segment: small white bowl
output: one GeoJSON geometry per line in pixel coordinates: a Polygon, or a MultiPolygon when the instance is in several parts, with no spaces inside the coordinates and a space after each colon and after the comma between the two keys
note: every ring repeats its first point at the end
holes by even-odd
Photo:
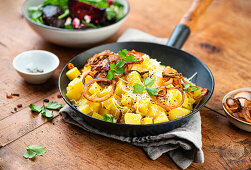
{"type": "Polygon", "coordinates": [[[22,12],[24,17],[28,23],[31,28],[44,39],[47,41],[55,44],[64,46],[69,47],[89,47],[93,45],[103,41],[107,39],[117,32],[118,30],[122,25],[126,19],[128,15],[129,11],[129,4],[127,0],[118,0],[118,2],[122,3],[124,6],[124,10],[125,14],[123,18],[117,22],[113,24],[99,28],[95,29],[79,30],[75,30],[59,28],[37,23],[35,22],[29,17],[28,8],[33,6],[37,6],[43,3],[45,1],[43,0],[25,0],[22,7],[22,12]]]}
{"type": "Polygon", "coordinates": [[[237,127],[241,129],[246,131],[251,132],[251,123],[246,122],[239,119],[235,117],[227,111],[223,104],[226,100],[227,98],[231,96],[235,93],[239,91],[247,90],[250,91],[251,89],[251,88],[241,88],[243,89],[239,89],[231,91],[224,96],[222,102],[222,106],[225,112],[227,117],[228,117],[229,121],[237,127]]]}
{"type": "Polygon", "coordinates": [[[52,75],[56,69],[59,65],[59,61],[58,57],[54,54],[50,52],[41,50],[31,50],[22,53],[16,56],[13,61],[13,66],[19,74],[23,77],[26,82],[33,84],[41,84],[47,81],[52,75]],[[33,73],[29,72],[29,69],[33,70],[36,69],[43,70],[43,72],[41,72],[33,73]]]}

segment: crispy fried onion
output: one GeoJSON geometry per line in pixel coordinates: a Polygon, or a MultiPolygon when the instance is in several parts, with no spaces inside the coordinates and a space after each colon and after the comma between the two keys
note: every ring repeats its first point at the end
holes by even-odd
{"type": "Polygon", "coordinates": [[[71,63],[68,64],[68,69],[70,70],[74,68],[74,65],[71,63]]]}
{"type": "Polygon", "coordinates": [[[93,102],[102,102],[108,99],[113,96],[114,93],[116,88],[116,81],[114,80],[109,80],[105,78],[101,78],[97,79],[93,79],[86,83],[83,90],[83,94],[86,99],[93,102]],[[90,86],[94,83],[96,82],[111,82],[112,86],[112,88],[110,92],[106,95],[100,98],[96,98],[89,95],[88,90],[90,86]]]}
{"type": "Polygon", "coordinates": [[[126,65],[133,64],[140,64],[144,61],[143,56],[144,55],[146,54],[143,53],[134,51],[134,50],[130,51],[127,51],[127,55],[131,55],[135,56],[138,60],[139,61],[131,62],[126,62],[126,65]]]}
{"type": "Polygon", "coordinates": [[[228,113],[232,114],[235,117],[241,120],[251,123],[251,101],[245,97],[239,96],[241,97],[237,97],[236,98],[237,94],[245,92],[247,93],[251,93],[251,91],[238,91],[238,92],[227,98],[225,102],[223,102],[223,104],[228,113]],[[240,100],[244,100],[243,106],[240,101],[240,100]]]}
{"type": "MultiPolygon", "coordinates": [[[[185,99],[185,95],[182,89],[175,87],[166,88],[164,85],[164,87],[162,86],[158,88],[167,92],[160,92],[166,94],[164,95],[162,94],[160,95],[164,97],[167,93],[168,90],[179,90],[182,95],[182,97],[181,101],[178,105],[174,106],[168,106],[162,103],[160,98],[157,96],[157,104],[166,110],[169,110],[177,108],[181,106],[182,106],[182,103],[183,105],[185,99]]],[[[159,93],[158,94],[159,96],[159,93]]]]}

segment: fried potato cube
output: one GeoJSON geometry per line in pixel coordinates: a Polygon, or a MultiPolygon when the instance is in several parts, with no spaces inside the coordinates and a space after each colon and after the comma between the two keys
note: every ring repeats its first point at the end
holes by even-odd
{"type": "Polygon", "coordinates": [[[99,112],[99,111],[101,107],[101,103],[95,102],[89,102],[88,104],[90,108],[93,112],[99,112]]]}
{"type": "Polygon", "coordinates": [[[190,113],[192,111],[184,108],[175,108],[177,109],[173,109],[168,112],[168,115],[170,116],[168,116],[170,120],[172,120],[177,119],[186,115],[190,113]]]}
{"type": "Polygon", "coordinates": [[[87,75],[85,79],[85,83],[86,83],[93,79],[90,75],[87,75]]]}
{"type": "Polygon", "coordinates": [[[141,124],[141,115],[140,114],[126,113],[124,117],[125,123],[128,124],[141,124]]]}
{"type": "Polygon", "coordinates": [[[78,106],[77,109],[81,112],[87,114],[91,113],[92,111],[89,106],[90,105],[86,104],[84,105],[78,106]]]}
{"type": "Polygon", "coordinates": [[[165,112],[163,108],[155,104],[150,104],[149,109],[147,116],[150,117],[156,118],[157,117],[161,114],[165,114],[165,112]]]}
{"type": "Polygon", "coordinates": [[[72,79],[76,78],[81,74],[77,67],[73,67],[75,68],[69,70],[66,72],[66,76],[71,80],[74,80],[72,79]]]}
{"type": "Polygon", "coordinates": [[[165,114],[161,114],[154,119],[154,124],[159,123],[166,122],[170,120],[168,118],[165,114]]]}
{"type": "Polygon", "coordinates": [[[124,92],[124,90],[126,87],[126,83],[120,79],[116,84],[116,88],[115,93],[116,94],[121,97],[121,96],[124,92]]]}
{"type": "Polygon", "coordinates": [[[81,79],[77,78],[76,78],[73,80],[68,84],[66,96],[71,100],[79,100],[82,94],[82,93],[84,86],[81,79]]]}
{"type": "Polygon", "coordinates": [[[108,110],[116,110],[116,105],[113,104],[116,102],[116,98],[115,100],[114,97],[112,97],[110,98],[109,99],[104,101],[103,104],[104,107],[108,110]]]}
{"type": "Polygon", "coordinates": [[[110,91],[111,93],[112,87],[112,86],[109,86],[105,88],[98,94],[99,97],[103,97],[106,96],[110,91]]]}
{"type": "Polygon", "coordinates": [[[93,83],[89,89],[89,91],[91,94],[95,94],[100,95],[98,94],[102,91],[102,87],[99,85],[98,84],[96,81],[95,83],[93,83]]]}
{"type": "Polygon", "coordinates": [[[99,113],[99,114],[103,116],[103,115],[108,114],[109,114],[109,110],[108,110],[104,108],[100,108],[99,113]]]}
{"type": "Polygon", "coordinates": [[[122,95],[121,104],[125,106],[131,106],[133,102],[133,99],[130,94],[126,93],[127,94],[122,95]]]}
{"type": "Polygon", "coordinates": [[[146,117],[142,119],[141,124],[153,124],[153,118],[147,117],[146,117]]]}
{"type": "Polygon", "coordinates": [[[133,87],[135,83],[142,84],[141,79],[141,77],[139,73],[135,71],[134,71],[130,73],[129,73],[127,77],[127,81],[129,86],[132,87],[133,87]]]}
{"type": "Polygon", "coordinates": [[[88,72],[91,71],[91,66],[87,65],[85,65],[83,69],[81,71],[83,74],[88,72]]]}
{"type": "Polygon", "coordinates": [[[142,114],[142,116],[144,116],[148,114],[149,107],[151,98],[143,98],[145,99],[141,99],[138,104],[139,113],[140,111],[142,114]]]}
{"type": "Polygon", "coordinates": [[[103,116],[102,116],[96,112],[93,112],[92,117],[98,119],[103,120],[103,116]]]}

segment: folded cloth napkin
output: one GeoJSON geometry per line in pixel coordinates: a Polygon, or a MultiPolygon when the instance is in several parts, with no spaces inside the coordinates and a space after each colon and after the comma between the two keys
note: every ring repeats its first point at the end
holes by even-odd
{"type": "MultiPolygon", "coordinates": [[[[167,153],[170,157],[180,168],[185,169],[193,162],[200,163],[204,163],[204,155],[202,150],[201,131],[201,120],[199,112],[193,115],[189,122],[181,127],[165,133],[154,136],[136,137],[131,137],[119,136],[103,132],[87,124],[83,118],[82,118],[73,110],[67,105],[60,110],[63,120],[68,123],[73,124],[87,131],[110,138],[116,139],[121,141],[130,143],[143,149],[150,159],[155,160],[161,156],[162,154],[167,153]]],[[[167,39],[162,38],[158,38],[138,30],[134,29],[128,29],[118,40],[119,42],[126,41],[138,41],[153,42],[161,44],[167,44],[167,39]]]]}

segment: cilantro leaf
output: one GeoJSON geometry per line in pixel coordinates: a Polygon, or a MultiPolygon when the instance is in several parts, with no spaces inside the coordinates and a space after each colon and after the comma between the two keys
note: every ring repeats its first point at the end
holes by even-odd
{"type": "Polygon", "coordinates": [[[118,61],[116,64],[117,68],[120,68],[124,66],[125,64],[126,63],[122,60],[118,61]]]}
{"type": "Polygon", "coordinates": [[[123,50],[118,52],[119,56],[122,60],[126,58],[127,52],[127,51],[128,50],[124,49],[123,50]]]}
{"type": "Polygon", "coordinates": [[[53,101],[49,103],[44,107],[48,108],[46,109],[57,110],[63,107],[61,106],[63,105],[56,103],[58,102],[53,102],[53,101]]]}
{"type": "Polygon", "coordinates": [[[111,80],[115,77],[114,74],[114,70],[109,70],[107,76],[105,77],[109,80],[111,80]]]}
{"type": "Polygon", "coordinates": [[[156,95],[158,94],[158,90],[156,88],[150,87],[147,86],[146,89],[147,93],[151,96],[156,95]]]}
{"type": "Polygon", "coordinates": [[[119,68],[115,69],[115,70],[117,74],[121,74],[125,73],[125,71],[123,67],[119,68]]]}
{"type": "Polygon", "coordinates": [[[155,78],[151,79],[152,78],[148,79],[145,79],[144,82],[145,87],[146,86],[150,86],[154,84],[155,78]]]}
{"type": "Polygon", "coordinates": [[[135,62],[139,60],[134,56],[132,55],[127,56],[124,60],[126,62],[135,62]]]}
{"type": "Polygon", "coordinates": [[[115,69],[116,66],[115,63],[111,63],[109,67],[111,68],[109,69],[113,69],[111,70],[115,69]]]}
{"type": "Polygon", "coordinates": [[[191,90],[187,88],[185,92],[191,92],[191,90]]]}
{"type": "Polygon", "coordinates": [[[42,108],[34,105],[35,104],[30,104],[29,106],[31,110],[38,113],[42,111],[42,108]]]}
{"type": "Polygon", "coordinates": [[[182,84],[184,87],[186,89],[190,87],[190,84],[188,83],[182,83],[182,84]]]}
{"type": "Polygon", "coordinates": [[[114,116],[110,116],[106,114],[103,116],[103,120],[105,121],[112,122],[112,124],[114,120],[114,116]]]}
{"type": "Polygon", "coordinates": [[[24,144],[28,147],[26,148],[27,152],[22,156],[27,159],[28,158],[30,159],[36,156],[37,155],[41,156],[42,155],[46,152],[46,148],[45,148],[41,145],[27,145],[26,143],[24,144]]]}
{"type": "Polygon", "coordinates": [[[134,87],[133,93],[138,94],[136,93],[141,94],[142,94],[144,89],[144,86],[140,84],[136,83],[135,83],[133,87],[134,87]]]}
{"type": "Polygon", "coordinates": [[[191,91],[196,91],[200,89],[194,86],[192,88],[191,86],[191,91]]]}
{"type": "Polygon", "coordinates": [[[41,114],[47,118],[49,118],[53,117],[53,111],[51,111],[47,109],[44,108],[44,110],[43,108],[41,114]]]}

